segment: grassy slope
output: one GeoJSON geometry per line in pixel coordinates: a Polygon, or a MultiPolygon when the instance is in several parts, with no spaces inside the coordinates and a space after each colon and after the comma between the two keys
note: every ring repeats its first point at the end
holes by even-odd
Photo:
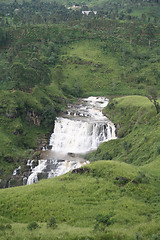
{"type": "MultiPolygon", "coordinates": [[[[107,39],[102,41],[100,40],[85,40],[76,42],[71,44],[64,50],[64,54],[61,59],[63,68],[64,80],[63,84],[65,89],[69,90],[71,94],[79,87],[85,95],[122,95],[145,94],[145,89],[147,84],[157,84],[155,83],[157,77],[153,72],[153,68],[158,69],[160,64],[158,61],[150,64],[150,62],[153,56],[158,57],[156,50],[148,49],[148,46],[143,47],[132,45],[134,46],[129,46],[128,40],[124,40],[116,38],[112,39],[107,39]],[[114,49],[112,54],[112,41],[115,41],[116,50],[114,49]],[[147,54],[150,60],[146,59],[142,59],[142,54],[147,54]],[[109,45],[108,49],[104,50],[103,51],[103,47],[109,45]]],[[[157,88],[159,88],[159,83],[158,83],[157,88]]]]}
{"type": "MultiPolygon", "coordinates": [[[[118,235],[123,237],[119,239],[134,239],[136,231],[138,232],[144,237],[148,237],[159,231],[159,225],[154,222],[159,220],[158,213],[158,206],[154,206],[150,204],[150,200],[156,198],[155,192],[158,191],[158,185],[157,187],[153,185],[154,179],[149,177],[150,184],[142,183],[137,185],[130,182],[124,186],[120,186],[115,180],[116,176],[121,176],[135,179],[138,174],[138,168],[122,163],[107,161],[99,161],[89,166],[90,173],[83,175],[68,174],[62,177],[45,181],[42,181],[35,185],[4,190],[1,190],[1,213],[13,221],[26,223],[34,220],[43,223],[53,216],[57,219],[58,227],[52,234],[63,235],[65,230],[70,235],[59,239],[71,239],[72,234],[74,236],[76,228],[81,228],[81,232],[85,231],[84,235],[95,236],[95,240],[98,232],[93,232],[94,227],[96,222],[95,219],[98,214],[106,215],[110,213],[114,213],[113,219],[116,220],[114,224],[107,228],[107,231],[111,232],[111,236],[115,236],[117,240],[118,235]]],[[[40,229],[33,234],[36,235],[42,232],[44,236],[43,239],[47,239],[46,228],[44,232],[40,229]]],[[[25,227],[25,232],[21,233],[21,239],[26,234],[26,225],[19,224],[20,229],[25,227]]],[[[16,228],[17,224],[13,224],[13,228],[16,228]]],[[[19,233],[15,233],[15,240],[19,233]]],[[[107,235],[104,231],[103,235],[107,235]]]]}
{"type": "Polygon", "coordinates": [[[101,46],[100,41],[92,40],[87,40],[72,44],[68,49],[66,57],[65,54],[62,59],[65,79],[65,83],[72,89],[75,84],[76,87],[77,81],[84,92],[87,92],[87,95],[95,95],[118,94],[134,94],[134,89],[127,85],[127,83],[121,82],[120,74],[123,70],[123,67],[119,65],[118,59],[110,54],[105,55],[102,51],[100,47],[101,46]]]}
{"type": "Polygon", "coordinates": [[[27,115],[27,111],[34,112],[42,118],[42,115],[45,110],[46,106],[50,103],[53,108],[57,109],[62,107],[62,100],[64,97],[62,93],[58,90],[57,86],[53,83],[52,83],[44,89],[37,87],[34,88],[32,93],[26,93],[19,91],[5,91],[1,92],[1,100],[0,135],[0,156],[1,172],[0,170],[1,179],[8,179],[13,171],[13,169],[19,165],[23,165],[23,161],[26,159],[33,158],[34,151],[37,147],[39,141],[52,130],[53,124],[48,124],[48,127],[41,123],[41,126],[37,126],[27,115]],[[11,114],[11,118],[7,118],[5,114],[11,114]],[[26,108],[27,105],[28,110],[26,108]]]}
{"type": "Polygon", "coordinates": [[[112,120],[117,126],[118,130],[118,136],[120,137],[116,142],[112,141],[105,143],[100,146],[98,150],[90,155],[90,159],[95,160],[100,158],[105,160],[108,154],[111,160],[112,158],[129,163],[141,166],[149,163],[159,158],[159,144],[160,146],[159,137],[159,115],[156,115],[156,111],[154,107],[151,103],[146,97],[138,96],[129,96],[127,97],[117,98],[111,102],[109,106],[103,112],[107,112],[110,107],[109,116],[112,120]]]}
{"type": "Polygon", "coordinates": [[[34,221],[40,222],[41,228],[32,232],[31,239],[52,239],[54,234],[54,239],[85,239],[81,236],[93,239],[110,239],[136,239],[136,235],[142,239],[153,239],[160,236],[159,220],[159,213],[160,209],[159,202],[159,172],[160,166],[159,159],[159,155],[156,150],[157,140],[159,136],[158,125],[159,120],[156,115],[154,109],[148,100],[144,97],[136,96],[119,98],[114,100],[115,107],[109,111],[111,117],[124,128],[129,123],[134,122],[130,131],[126,130],[125,137],[101,145],[95,154],[97,159],[105,159],[104,154],[108,151],[115,154],[112,161],[100,161],[92,163],[88,166],[89,172],[82,174],[75,174],[69,173],[63,176],[48,180],[43,180],[34,185],[9,189],[1,190],[0,201],[0,214],[4,217],[11,220],[16,223],[11,224],[15,235],[11,237],[12,233],[8,230],[7,236],[11,239],[21,239],[30,234],[26,223],[34,221]],[[114,222],[104,230],[98,231],[93,231],[96,221],[96,216],[99,214],[107,215],[113,213],[112,219],[114,222]],[[47,233],[45,222],[53,216],[57,219],[58,228],[47,233]],[[152,145],[153,155],[149,158],[146,151],[146,164],[140,161],[144,155],[143,148],[147,149],[152,145]],[[132,147],[126,151],[122,142],[126,141],[128,145],[132,139],[132,147]],[[129,164],[121,161],[124,159],[131,159],[131,155],[135,164],[129,164]],[[122,180],[114,180],[120,176],[132,180],[126,183],[122,180]],[[125,107],[126,116],[122,115],[120,111],[125,107]],[[154,128],[154,137],[150,136],[154,128]],[[144,142],[144,138],[149,139],[144,142]],[[139,160],[136,159],[139,154],[139,160]],[[137,113],[139,117],[137,120],[137,113]],[[132,182],[134,180],[137,184],[132,182]]]}

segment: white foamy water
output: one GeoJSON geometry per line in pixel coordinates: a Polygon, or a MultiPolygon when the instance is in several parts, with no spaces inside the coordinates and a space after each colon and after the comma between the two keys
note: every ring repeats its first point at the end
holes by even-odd
{"type": "Polygon", "coordinates": [[[109,122],[107,123],[92,120],[88,122],[89,121],[83,121],[75,120],[64,118],[58,118],[56,122],[54,132],[51,137],[50,144],[51,146],[52,144],[52,150],[54,151],[66,153],[70,152],[73,153],[85,153],[94,150],[103,142],[115,138],[115,128],[113,124],[109,122]]]}
{"type": "Polygon", "coordinates": [[[66,113],[56,119],[55,124],[54,130],[52,134],[50,139],[51,151],[46,151],[45,157],[50,159],[44,160],[40,160],[39,165],[32,170],[32,174],[29,176],[27,184],[31,184],[38,181],[38,175],[41,178],[49,178],[61,175],[69,171],[82,166],[89,163],[88,162],[78,157],[77,158],[78,154],[82,154],[94,150],[103,142],[108,141],[112,139],[116,139],[115,130],[115,126],[107,117],[103,115],[102,111],[104,107],[108,104],[109,100],[104,97],[91,97],[79,100],[76,104],[68,106],[66,113]]]}
{"type": "Polygon", "coordinates": [[[52,145],[52,150],[57,152],[66,153],[70,152],[75,153],[85,153],[96,149],[102,142],[117,138],[115,137],[115,127],[113,123],[109,119],[103,115],[102,110],[108,103],[108,99],[101,97],[90,97],[80,101],[80,103],[70,108],[68,112],[68,116],[62,117],[57,118],[55,125],[54,131],[51,137],[50,141],[50,145],[52,145]]]}

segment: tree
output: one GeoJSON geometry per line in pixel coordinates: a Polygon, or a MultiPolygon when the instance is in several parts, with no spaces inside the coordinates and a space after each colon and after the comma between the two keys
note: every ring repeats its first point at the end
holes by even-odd
{"type": "Polygon", "coordinates": [[[36,58],[32,58],[31,60],[30,58],[29,64],[28,64],[30,68],[34,69],[35,70],[37,75],[39,79],[39,81],[38,82],[45,85],[49,84],[51,81],[52,75],[51,77],[51,72],[47,65],[44,64],[41,60],[36,58]]]}
{"type": "Polygon", "coordinates": [[[12,78],[15,83],[15,87],[18,89],[20,89],[22,80],[23,73],[24,69],[23,65],[19,63],[16,63],[12,65],[11,70],[12,74],[12,78]]]}
{"type": "Polygon", "coordinates": [[[157,114],[159,114],[160,110],[160,106],[158,100],[158,93],[156,88],[154,87],[148,87],[146,91],[147,95],[147,97],[154,105],[156,109],[157,114]]]}
{"type": "Polygon", "coordinates": [[[6,41],[5,33],[3,29],[0,27],[0,46],[4,45],[6,41]]]}
{"type": "Polygon", "coordinates": [[[148,23],[145,29],[145,33],[146,33],[149,44],[149,48],[150,47],[151,41],[154,37],[155,32],[155,28],[153,24],[152,23],[148,23]]]}
{"type": "Polygon", "coordinates": [[[54,77],[59,87],[61,87],[61,86],[64,81],[63,69],[62,68],[60,65],[57,65],[54,72],[54,77]]]}
{"type": "Polygon", "coordinates": [[[39,76],[36,70],[33,68],[26,66],[28,67],[24,67],[23,64],[19,63],[14,63],[16,64],[13,64],[11,69],[12,71],[12,78],[15,83],[16,90],[17,89],[24,90],[28,90],[36,85],[39,81],[39,76]]]}

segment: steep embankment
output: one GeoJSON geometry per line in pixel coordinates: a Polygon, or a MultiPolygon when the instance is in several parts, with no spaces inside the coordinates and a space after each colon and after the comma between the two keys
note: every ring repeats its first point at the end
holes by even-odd
{"type": "Polygon", "coordinates": [[[159,138],[159,114],[156,114],[156,110],[153,104],[146,97],[138,96],[128,96],[114,99],[110,102],[108,106],[104,111],[109,117],[115,123],[117,127],[117,134],[119,138],[116,142],[112,141],[111,142],[102,144],[94,154],[93,152],[92,156],[93,160],[102,159],[114,159],[128,163],[141,166],[149,163],[156,160],[159,156],[159,149],[160,145],[159,138]]]}
{"type": "Polygon", "coordinates": [[[1,182],[0,183],[0,187],[8,187],[8,180],[10,179],[11,186],[18,185],[22,185],[22,180],[28,170],[26,164],[27,159],[32,158],[37,158],[40,154],[40,147],[48,143],[46,142],[43,143],[43,138],[48,135],[52,131],[54,119],[64,104],[64,96],[54,83],[52,83],[48,86],[44,87],[38,86],[33,89],[32,88],[32,92],[28,93],[17,90],[7,91],[1,91],[0,100],[1,103],[0,108],[0,161],[1,168],[0,173],[1,182]],[[19,165],[23,168],[21,168],[22,175],[11,180],[11,174],[14,168],[19,165]]]}
{"type": "Polygon", "coordinates": [[[159,136],[158,129],[159,120],[154,108],[147,98],[138,96],[132,96],[115,99],[109,104],[107,112],[119,127],[118,134],[121,138],[102,144],[97,151],[92,154],[90,158],[100,160],[89,165],[76,173],[69,173],[63,176],[48,180],[43,180],[34,185],[1,190],[0,201],[0,212],[3,231],[1,231],[2,240],[6,236],[10,239],[21,239],[30,236],[30,239],[66,239],[131,239],[148,239],[152,240],[160,237],[159,218],[159,198],[160,194],[159,187],[159,174],[158,170],[160,167],[159,161],[158,145],[157,140],[159,136]],[[51,219],[57,223],[56,228],[48,231],[46,223],[51,219]],[[31,231],[27,226],[34,221],[38,222],[40,228],[31,231]],[[152,144],[152,156],[149,155],[150,149],[146,151],[152,144]],[[7,223],[10,223],[10,229],[7,228],[7,223]],[[110,154],[111,158],[107,158],[108,154],[110,154]],[[151,132],[154,128],[154,133],[151,132]],[[121,133],[123,131],[123,138],[121,133]]]}

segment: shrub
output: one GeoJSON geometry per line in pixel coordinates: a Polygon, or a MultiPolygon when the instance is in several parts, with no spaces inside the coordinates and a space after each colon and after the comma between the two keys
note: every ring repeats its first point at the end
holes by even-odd
{"type": "Polygon", "coordinates": [[[28,230],[33,230],[38,228],[39,226],[36,222],[32,222],[27,225],[28,230]]]}
{"type": "Polygon", "coordinates": [[[114,103],[112,102],[113,103],[109,103],[108,106],[109,110],[116,108],[115,107],[114,103]]]}
{"type": "Polygon", "coordinates": [[[101,158],[103,160],[112,160],[112,155],[108,152],[107,152],[103,154],[101,158]]]}
{"type": "Polygon", "coordinates": [[[143,183],[148,184],[149,183],[149,179],[145,174],[144,172],[139,172],[135,179],[135,181],[139,183],[143,183]]]}
{"type": "Polygon", "coordinates": [[[131,142],[129,145],[125,140],[123,143],[123,148],[124,146],[125,151],[129,151],[129,150],[132,146],[131,142]]]}
{"type": "Polygon", "coordinates": [[[3,224],[0,224],[0,231],[11,230],[12,228],[11,224],[5,224],[7,225],[3,224]]]}
{"type": "Polygon", "coordinates": [[[113,217],[113,213],[111,213],[107,215],[103,215],[101,214],[97,215],[96,219],[96,223],[94,227],[95,231],[96,230],[104,231],[107,226],[114,224],[115,220],[116,219],[111,218],[113,217]]]}
{"type": "Polygon", "coordinates": [[[0,224],[0,231],[4,231],[5,229],[5,225],[4,224],[0,224]]]}
{"type": "Polygon", "coordinates": [[[55,229],[57,226],[55,217],[51,217],[53,218],[50,218],[47,224],[47,228],[48,227],[55,229]]]}
{"type": "Polygon", "coordinates": [[[10,224],[6,224],[6,229],[10,229],[11,230],[12,229],[12,225],[10,224]]]}
{"type": "Polygon", "coordinates": [[[159,233],[157,236],[157,234],[153,234],[151,238],[151,240],[159,240],[160,238],[158,237],[160,237],[159,233]]]}
{"type": "Polygon", "coordinates": [[[135,239],[138,240],[142,239],[141,238],[139,233],[136,233],[135,235],[135,239]]]}

